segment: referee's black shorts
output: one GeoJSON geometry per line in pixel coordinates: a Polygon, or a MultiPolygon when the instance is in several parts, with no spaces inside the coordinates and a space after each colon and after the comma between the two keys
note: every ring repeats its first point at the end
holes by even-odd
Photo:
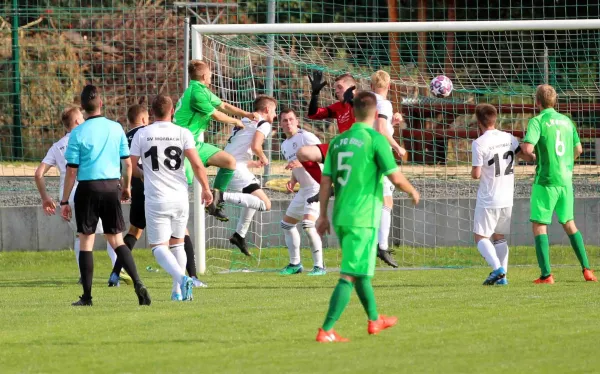
{"type": "Polygon", "coordinates": [[[141,179],[132,177],[131,199],[130,212],[130,224],[140,229],[145,229],[146,225],[145,208],[145,204],[144,185],[141,179]]]}
{"type": "Polygon", "coordinates": [[[124,231],[125,225],[120,201],[121,191],[121,186],[119,180],[105,180],[83,181],[79,182],[74,198],[75,212],[78,233],[89,235],[95,233],[99,219],[101,219],[105,234],[117,234],[124,231]]]}

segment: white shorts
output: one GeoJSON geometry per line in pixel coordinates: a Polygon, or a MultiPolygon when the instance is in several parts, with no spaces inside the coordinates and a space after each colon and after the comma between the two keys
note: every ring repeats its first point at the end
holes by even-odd
{"type": "Polygon", "coordinates": [[[158,244],[168,242],[171,237],[178,238],[184,238],[188,221],[189,209],[189,204],[186,195],[186,200],[177,202],[159,203],[145,203],[145,213],[147,225],[146,227],[147,239],[148,244],[158,244]]]}
{"type": "Polygon", "coordinates": [[[300,188],[298,192],[295,195],[286,211],[286,215],[290,217],[294,218],[298,220],[302,220],[304,215],[310,215],[315,217],[319,217],[320,205],[317,201],[317,203],[308,204],[306,201],[308,198],[313,196],[319,192],[319,186],[306,188],[300,188]]]}
{"type": "MultiPolygon", "coordinates": [[[[73,200],[69,200],[69,206],[71,207],[72,215],[71,220],[67,222],[70,228],[77,234],[77,225],[75,217],[75,211],[74,202],[73,200]]],[[[103,234],[103,230],[102,221],[99,217],[95,234],[103,234]]]]}
{"type": "Polygon", "coordinates": [[[484,208],[476,207],[474,215],[474,225],[473,232],[478,235],[490,238],[494,233],[506,235],[510,234],[510,230],[512,211],[512,207],[500,208],[484,208]]]}
{"type": "Polygon", "coordinates": [[[260,182],[258,178],[249,170],[246,164],[238,163],[234,172],[233,178],[228,186],[228,191],[235,192],[241,192],[246,187],[252,184],[258,184],[260,187],[260,182]]]}
{"type": "Polygon", "coordinates": [[[382,178],[384,179],[383,184],[383,196],[385,197],[389,196],[393,196],[393,192],[395,191],[395,187],[391,181],[385,176],[382,178]]]}

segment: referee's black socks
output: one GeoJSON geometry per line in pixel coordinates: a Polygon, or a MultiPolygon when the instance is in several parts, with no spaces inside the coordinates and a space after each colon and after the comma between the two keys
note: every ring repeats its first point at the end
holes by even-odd
{"type": "Polygon", "coordinates": [[[93,272],[94,268],[93,255],[93,251],[80,251],[79,256],[79,265],[82,284],[83,290],[83,294],[82,299],[88,301],[92,299],[91,292],[92,288],[93,272]]]}
{"type": "MultiPolygon", "coordinates": [[[[134,247],[137,241],[137,239],[135,236],[128,233],[123,239],[123,240],[125,244],[129,249],[129,250],[133,250],[134,247]]],[[[121,271],[122,267],[123,269],[122,263],[118,257],[117,256],[117,260],[115,262],[112,272],[118,275],[121,271]]]]}
{"type": "Polygon", "coordinates": [[[122,265],[125,270],[136,284],[140,282],[140,280],[134,260],[130,249],[126,245],[122,245],[116,248],[115,247],[115,252],[122,265]]]}
{"type": "Polygon", "coordinates": [[[194,249],[193,244],[189,235],[185,235],[184,242],[184,249],[186,254],[187,260],[186,265],[186,269],[190,277],[197,277],[197,273],[195,259],[194,249]]]}

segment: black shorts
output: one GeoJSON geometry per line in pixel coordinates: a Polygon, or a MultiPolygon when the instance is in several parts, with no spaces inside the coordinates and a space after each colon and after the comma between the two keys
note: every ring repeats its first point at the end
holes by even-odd
{"type": "Polygon", "coordinates": [[[74,198],[75,212],[78,233],[82,233],[88,235],[95,233],[99,219],[101,219],[105,234],[117,234],[123,232],[125,227],[120,200],[121,192],[121,186],[119,180],[96,180],[94,181],[83,181],[79,182],[74,198]]]}
{"type": "Polygon", "coordinates": [[[132,178],[131,200],[130,211],[130,224],[140,229],[145,229],[146,225],[145,208],[145,203],[144,186],[142,181],[138,178],[132,178]]]}

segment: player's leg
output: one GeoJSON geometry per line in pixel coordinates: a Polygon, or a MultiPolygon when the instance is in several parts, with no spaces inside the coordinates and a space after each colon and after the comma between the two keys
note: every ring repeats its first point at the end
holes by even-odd
{"type": "Polygon", "coordinates": [[[281,227],[284,233],[285,242],[288,249],[290,259],[289,264],[279,273],[282,275],[288,275],[301,273],[303,269],[300,256],[300,234],[296,226],[303,215],[304,204],[305,202],[300,193],[296,195],[290,204],[281,222],[281,227]]]}
{"type": "MultiPolygon", "coordinates": [[[[251,222],[257,210],[247,207],[242,209],[236,230],[230,239],[229,238],[230,243],[237,246],[243,254],[250,256],[245,238],[251,222]]],[[[264,211],[268,211],[271,207],[271,203],[269,199],[258,183],[251,183],[242,189],[242,193],[249,195],[260,200],[264,206],[264,211]]]]}
{"type": "Polygon", "coordinates": [[[134,290],[137,296],[140,305],[151,305],[151,300],[148,291],[140,279],[135,262],[130,249],[124,243],[122,235],[125,227],[120,199],[120,191],[117,181],[102,181],[102,190],[97,193],[103,199],[99,211],[100,217],[102,221],[105,235],[109,243],[113,247],[127,274],[132,278],[134,285],[134,290]]]}
{"type": "Polygon", "coordinates": [[[590,267],[582,235],[576,226],[574,220],[574,196],[572,186],[560,187],[561,191],[562,192],[557,202],[555,210],[559,221],[562,225],[565,232],[568,236],[572,247],[582,268],[585,281],[597,281],[597,279],[590,267]]]}
{"type": "Polygon", "coordinates": [[[231,182],[230,183],[229,188],[232,192],[223,192],[223,200],[228,203],[235,205],[260,211],[264,211],[267,210],[265,201],[257,196],[253,195],[252,191],[260,188],[260,181],[250,171],[245,164],[238,164],[231,182]]]}
{"type": "Polygon", "coordinates": [[[397,263],[394,259],[390,250],[389,252],[389,243],[388,245],[391,222],[391,214],[393,207],[393,193],[396,187],[386,178],[384,178],[383,187],[383,206],[382,208],[380,226],[378,232],[378,244],[377,257],[390,266],[395,268],[399,267],[397,263]]]}
{"type": "MultiPolygon", "coordinates": [[[[185,274],[187,263],[187,255],[184,248],[185,244],[184,242],[187,231],[187,226],[189,214],[189,203],[186,201],[182,202],[173,213],[171,220],[171,237],[169,241],[169,248],[176,259],[183,273],[185,274]]],[[[193,299],[192,290],[196,283],[192,277],[184,277],[180,278],[179,282],[181,297],[184,301],[193,299]]],[[[198,281],[202,286],[206,286],[202,282],[198,281]]]]}
{"type": "MultiPolygon", "coordinates": [[[[304,208],[304,212],[302,224],[303,229],[308,238],[313,261],[313,269],[307,274],[310,276],[317,276],[326,274],[323,258],[323,250],[322,239],[316,229],[315,224],[320,212],[320,207],[319,203],[310,203],[306,202],[304,208]]],[[[308,195],[314,195],[315,190],[308,190],[303,197],[304,198],[308,195]]]]}
{"type": "Polygon", "coordinates": [[[499,209],[491,208],[486,208],[476,207],[474,215],[474,226],[473,230],[475,243],[479,252],[493,270],[485,280],[484,279],[483,285],[493,285],[500,279],[505,278],[505,270],[502,266],[497,254],[494,246],[490,240],[490,238],[494,233],[498,221],[499,209]]]}
{"type": "Polygon", "coordinates": [[[510,234],[510,230],[512,213],[512,207],[500,208],[500,215],[495,229],[495,233],[492,235],[491,240],[496,252],[496,254],[505,273],[505,277],[499,280],[494,284],[498,285],[504,285],[508,284],[507,276],[508,266],[509,248],[505,236],[510,234]]]}
{"type": "Polygon", "coordinates": [[[534,281],[536,284],[545,283],[553,284],[554,280],[551,271],[549,255],[549,241],[547,233],[547,225],[551,224],[552,219],[552,215],[558,199],[557,189],[553,187],[542,186],[537,184],[533,184],[530,200],[530,220],[532,223],[532,229],[534,237],[536,251],[536,255],[541,272],[541,277],[534,281]]]}

